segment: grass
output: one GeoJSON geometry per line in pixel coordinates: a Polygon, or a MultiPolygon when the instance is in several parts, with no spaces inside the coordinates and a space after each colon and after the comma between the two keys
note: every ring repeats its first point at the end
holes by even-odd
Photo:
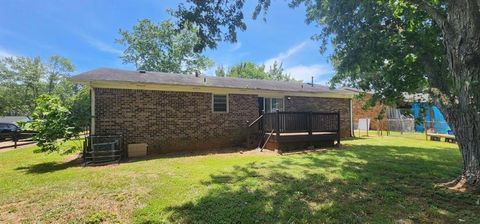
{"type": "Polygon", "coordinates": [[[480,223],[480,196],[468,193],[457,193],[434,187],[435,183],[447,181],[456,177],[462,169],[457,145],[448,143],[425,141],[423,135],[396,135],[343,141],[345,150],[333,150],[281,155],[266,153],[230,153],[199,156],[165,157],[100,167],[83,167],[71,161],[71,155],[33,153],[34,147],[0,153],[0,223],[35,222],[84,223],[169,223],[397,223],[480,223]]]}

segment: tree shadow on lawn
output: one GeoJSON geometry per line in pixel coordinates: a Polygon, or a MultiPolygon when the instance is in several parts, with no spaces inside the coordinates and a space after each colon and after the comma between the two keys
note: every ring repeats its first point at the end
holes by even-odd
{"type": "MultiPolygon", "coordinates": [[[[209,180],[201,183],[209,188],[206,195],[178,206],[171,206],[167,210],[171,212],[168,221],[184,223],[333,223],[355,223],[374,222],[378,223],[405,222],[415,222],[444,223],[457,222],[461,218],[467,223],[474,223],[480,221],[476,214],[480,208],[477,201],[480,196],[466,193],[456,193],[433,187],[435,183],[453,179],[461,171],[458,151],[443,149],[424,149],[409,147],[401,147],[365,145],[361,146],[352,146],[350,150],[336,150],[326,154],[314,153],[296,156],[286,156],[279,162],[263,162],[234,167],[232,172],[212,175],[209,180]]],[[[140,217],[140,222],[148,223],[153,221],[146,217],[140,217]]]]}
{"type": "Polygon", "coordinates": [[[256,150],[257,149],[250,149],[243,147],[238,146],[238,147],[215,148],[208,150],[189,150],[174,152],[149,152],[149,154],[145,156],[139,157],[129,158],[121,162],[124,163],[132,163],[144,161],[149,160],[153,160],[167,158],[181,158],[185,157],[206,156],[211,155],[230,154],[237,153],[241,154],[256,150]]]}
{"type": "Polygon", "coordinates": [[[15,170],[24,171],[27,173],[32,174],[40,174],[58,171],[82,165],[82,159],[80,158],[75,158],[75,159],[65,162],[61,163],[57,162],[47,162],[35,164],[32,164],[27,166],[23,166],[15,168],[15,170]]]}

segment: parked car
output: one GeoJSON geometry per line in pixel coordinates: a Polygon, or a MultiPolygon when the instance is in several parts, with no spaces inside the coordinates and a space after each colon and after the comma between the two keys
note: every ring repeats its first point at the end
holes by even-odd
{"type": "Polygon", "coordinates": [[[22,131],[21,130],[17,125],[10,123],[0,123],[0,140],[11,139],[13,138],[15,134],[17,134],[22,131]]]}
{"type": "Polygon", "coordinates": [[[7,140],[5,139],[9,139],[13,140],[15,136],[18,139],[22,139],[31,137],[35,134],[33,132],[29,131],[25,131],[21,129],[18,125],[11,123],[7,123],[4,122],[0,123],[0,141],[7,140]]]}

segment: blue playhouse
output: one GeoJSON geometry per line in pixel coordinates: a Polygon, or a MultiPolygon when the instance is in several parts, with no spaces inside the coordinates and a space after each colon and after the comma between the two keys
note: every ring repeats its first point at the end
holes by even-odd
{"type": "MultiPolygon", "coordinates": [[[[429,105],[428,103],[420,103],[416,102],[418,103],[413,103],[411,106],[411,111],[412,115],[416,118],[420,116],[421,116],[421,110],[425,111],[424,121],[431,124],[437,133],[446,134],[453,134],[452,130],[451,129],[448,125],[444,117],[440,111],[437,107],[433,105],[429,105]]],[[[421,123],[420,124],[416,124],[415,129],[418,132],[424,132],[424,125],[425,124],[421,123]]]]}

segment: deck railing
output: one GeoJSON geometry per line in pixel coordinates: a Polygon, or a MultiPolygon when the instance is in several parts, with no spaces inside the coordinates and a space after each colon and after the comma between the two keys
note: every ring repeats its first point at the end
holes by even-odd
{"type": "Polygon", "coordinates": [[[278,111],[271,113],[267,113],[263,115],[263,129],[265,132],[269,132],[273,131],[278,134],[281,133],[303,132],[307,132],[311,135],[313,131],[314,132],[340,132],[340,116],[339,112],[328,113],[324,112],[282,112],[278,111]]]}

